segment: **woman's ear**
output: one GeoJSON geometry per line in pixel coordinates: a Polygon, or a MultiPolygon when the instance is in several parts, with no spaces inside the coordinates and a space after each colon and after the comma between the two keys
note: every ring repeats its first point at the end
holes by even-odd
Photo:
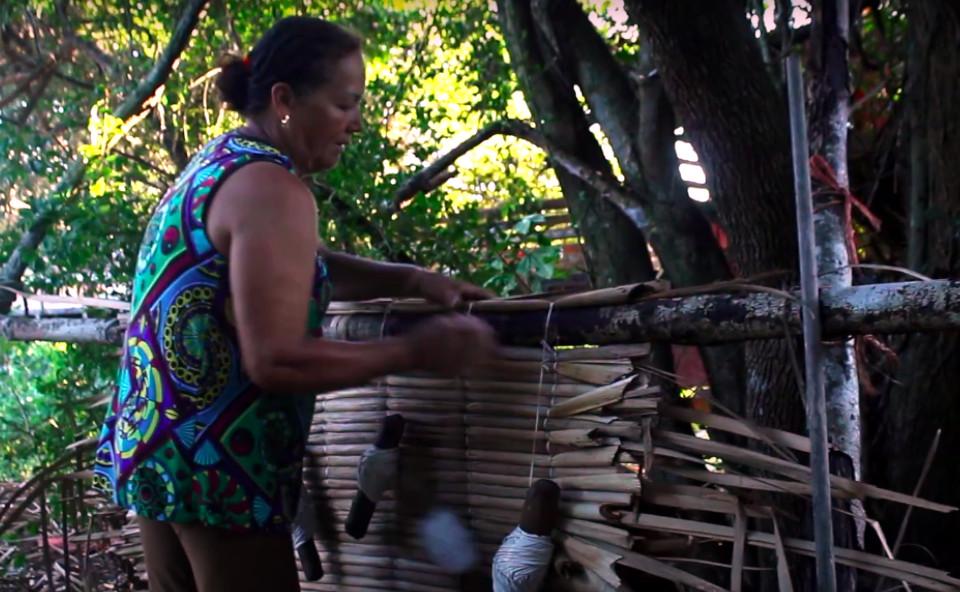
{"type": "Polygon", "coordinates": [[[281,120],[290,114],[293,108],[293,104],[295,95],[291,86],[285,82],[278,82],[273,85],[271,89],[271,103],[274,111],[281,120]]]}

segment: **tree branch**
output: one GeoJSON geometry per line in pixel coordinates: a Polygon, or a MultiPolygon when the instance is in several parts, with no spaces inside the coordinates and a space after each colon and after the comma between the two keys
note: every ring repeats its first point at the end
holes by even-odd
{"type": "Polygon", "coordinates": [[[120,344],[126,327],[116,319],[93,319],[35,318],[16,316],[0,316],[0,336],[11,341],[51,341],[81,343],[99,343],[120,344]]]}
{"type": "MultiPolygon", "coordinates": [[[[729,267],[704,215],[687,196],[687,187],[680,178],[674,146],[674,116],[658,76],[646,75],[634,82],[575,0],[550,0],[544,3],[539,26],[556,29],[555,37],[566,40],[560,47],[561,57],[608,138],[631,191],[651,223],[645,230],[648,239],[657,253],[671,282],[678,286],[700,285],[730,277],[729,267]]],[[[644,48],[642,58],[645,73],[653,70],[648,48],[644,48]]]]}
{"type": "Polygon", "coordinates": [[[449,178],[448,168],[459,158],[474,148],[495,135],[507,135],[522,139],[543,149],[547,154],[549,159],[596,190],[602,197],[625,213],[631,208],[636,206],[636,201],[615,179],[588,166],[575,157],[558,148],[533,127],[519,120],[502,120],[490,124],[406,180],[395,192],[394,205],[397,208],[420,192],[433,190],[449,178]]]}
{"type": "Polygon", "coordinates": [[[109,55],[102,50],[92,41],[80,37],[73,31],[65,28],[63,32],[67,41],[74,47],[84,52],[91,60],[95,62],[102,73],[111,72],[115,70],[115,60],[109,55]]]}
{"type": "Polygon", "coordinates": [[[129,97],[114,111],[113,115],[121,119],[127,119],[142,110],[144,104],[167,79],[171,73],[174,63],[185,48],[199,20],[201,13],[206,6],[207,0],[190,0],[177,23],[175,28],[167,45],[155,64],[129,97]]]}
{"type": "Polygon", "coordinates": [[[142,157],[124,151],[118,148],[113,148],[112,152],[129,160],[136,162],[160,175],[160,176],[165,182],[170,183],[175,179],[175,175],[142,157]]]}
{"type": "Polygon", "coordinates": [[[539,0],[533,4],[537,24],[551,44],[551,49],[557,52],[556,58],[550,62],[571,83],[579,86],[590,108],[591,114],[603,129],[630,184],[636,184],[635,191],[644,190],[643,173],[640,168],[635,137],[638,125],[639,101],[625,70],[613,55],[607,45],[576,0],[539,0]],[[562,38],[564,43],[559,43],[558,38],[562,38]]]}
{"type": "Polygon", "coordinates": [[[0,98],[0,109],[11,103],[20,95],[28,91],[35,81],[40,80],[42,81],[49,76],[51,71],[55,68],[55,64],[51,61],[37,67],[35,71],[16,86],[10,94],[4,97],[0,98]]]}
{"type": "Polygon", "coordinates": [[[38,81],[36,88],[32,89],[27,103],[16,116],[16,121],[21,124],[26,124],[30,116],[38,104],[43,94],[47,88],[51,80],[56,73],[56,64],[54,63],[51,68],[47,69],[38,81]]]}
{"type": "MultiPolygon", "coordinates": [[[[27,268],[28,255],[38,248],[51,224],[59,218],[59,213],[64,204],[57,203],[61,196],[72,191],[82,182],[86,169],[86,163],[78,156],[70,163],[65,174],[41,203],[35,207],[41,212],[19,242],[0,272],[0,284],[17,284],[27,268]]],[[[189,0],[179,19],[167,45],[158,60],[144,78],[122,104],[114,110],[114,115],[120,119],[126,120],[139,113],[150,98],[168,78],[174,63],[186,46],[208,0],[189,0]]],[[[0,294],[0,313],[8,311],[10,303],[0,294]]]]}

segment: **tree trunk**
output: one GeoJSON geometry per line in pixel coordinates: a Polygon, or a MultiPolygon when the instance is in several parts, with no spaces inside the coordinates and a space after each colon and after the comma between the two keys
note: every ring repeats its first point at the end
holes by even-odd
{"type": "MultiPolygon", "coordinates": [[[[741,0],[719,0],[700,2],[692,0],[631,0],[626,2],[651,48],[657,68],[678,119],[697,150],[706,174],[720,223],[731,240],[729,252],[735,272],[749,277],[773,271],[784,271],[787,283],[795,281],[798,262],[786,102],[769,76],[741,0]]],[[[805,413],[796,360],[797,344],[786,339],[750,342],[745,347],[746,387],[744,408],[746,416],[759,424],[799,432],[805,431],[805,413]]],[[[815,589],[803,570],[794,570],[799,589],[815,589]]],[[[765,589],[776,589],[774,579],[757,574],[757,585],[765,589]]],[[[787,531],[799,532],[797,524],[785,524],[787,531]]],[[[791,510],[802,517],[806,510],[794,506],[791,510]]]]}
{"type": "MultiPolygon", "coordinates": [[[[960,156],[960,11],[952,0],[918,0],[908,4],[910,43],[907,91],[910,128],[910,208],[909,263],[912,268],[934,277],[957,277],[960,272],[960,169],[955,165],[960,156]]],[[[956,393],[960,378],[960,332],[908,336],[901,358],[899,372],[883,404],[883,417],[875,447],[868,456],[870,477],[899,490],[910,491],[917,483],[927,451],[938,428],[943,429],[940,445],[921,493],[955,505],[960,504],[960,489],[957,485],[957,459],[960,455],[960,396],[956,393]]],[[[955,574],[960,573],[960,513],[932,517],[918,511],[911,517],[898,558],[934,564],[955,574]]],[[[900,526],[901,511],[888,512],[886,531],[892,539],[900,526]]]]}
{"type": "MultiPolygon", "coordinates": [[[[612,170],[599,144],[590,131],[584,112],[579,103],[572,85],[554,61],[550,32],[534,19],[530,0],[498,0],[498,13],[512,63],[524,90],[524,95],[539,129],[550,143],[607,176],[612,177],[612,170]]],[[[589,185],[560,166],[554,166],[573,222],[580,235],[592,282],[595,287],[605,287],[652,280],[655,274],[645,238],[637,223],[604,199],[589,185]]],[[[669,375],[673,370],[673,360],[669,345],[655,347],[650,362],[669,375]]],[[[660,385],[667,393],[674,389],[666,380],[660,380],[660,385]]]]}
{"type": "MultiPolygon", "coordinates": [[[[730,269],[704,215],[687,196],[686,186],[680,177],[674,146],[676,124],[672,108],[665,96],[659,76],[644,76],[639,86],[632,83],[623,64],[618,62],[579,4],[573,0],[542,0],[533,4],[540,26],[546,28],[559,64],[563,66],[564,74],[580,88],[594,117],[609,140],[626,182],[643,210],[645,221],[643,230],[672,285],[679,287],[702,285],[730,278],[730,269]]],[[[704,347],[700,351],[709,375],[712,396],[728,408],[741,412],[744,387],[742,346],[704,347]]],[[[648,74],[653,68],[648,56],[635,66],[641,74],[648,74]]]]}
{"type": "MultiPolygon", "coordinates": [[[[551,143],[597,170],[611,175],[610,168],[598,143],[589,130],[586,119],[571,86],[563,81],[548,65],[538,27],[531,15],[530,0],[498,0],[498,13],[513,65],[538,128],[551,143]]],[[[597,195],[594,189],[561,167],[555,166],[555,170],[574,223],[580,232],[591,278],[596,288],[648,280],[654,275],[647,249],[646,241],[636,223],[597,195]]]]}
{"type": "MultiPolygon", "coordinates": [[[[819,1],[816,6],[810,65],[809,121],[811,154],[823,156],[832,169],[841,188],[847,188],[849,184],[847,160],[847,125],[849,117],[849,80],[847,55],[848,17],[847,2],[819,1]]],[[[826,346],[824,351],[829,429],[832,443],[851,459],[855,476],[860,474],[860,424],[859,391],[852,339],[826,346]]],[[[815,179],[815,221],[818,271],[821,290],[828,291],[852,285],[852,272],[846,237],[847,220],[844,211],[844,197],[815,179]]]]}
{"type": "MultiPolygon", "coordinates": [[[[797,264],[788,125],[784,101],[767,75],[757,44],[746,19],[742,2],[731,0],[696,2],[689,0],[631,0],[627,5],[650,46],[666,92],[681,123],[697,149],[708,178],[720,222],[731,239],[730,251],[736,271],[747,277],[779,269],[793,277],[797,264]]],[[[797,431],[804,429],[802,395],[789,361],[793,353],[785,341],[753,342],[746,347],[746,415],[762,424],[797,431]]]]}

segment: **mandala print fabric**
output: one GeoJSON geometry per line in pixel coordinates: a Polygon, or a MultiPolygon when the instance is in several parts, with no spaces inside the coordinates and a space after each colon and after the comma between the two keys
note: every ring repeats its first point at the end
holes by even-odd
{"type": "MultiPolygon", "coordinates": [[[[303,450],[313,404],[312,396],[265,393],[244,374],[232,313],[227,259],[214,249],[205,229],[205,213],[218,186],[233,172],[249,162],[273,162],[293,171],[288,159],[268,144],[231,132],[209,142],[191,162],[160,202],[148,225],[139,252],[134,282],[131,320],[125,336],[123,356],[116,389],[101,435],[95,461],[95,486],[110,493],[119,505],[152,520],[200,523],[237,530],[285,530],[299,490],[303,450]]],[[[329,298],[330,288],[324,261],[317,255],[308,329],[316,335],[329,298]]]]}

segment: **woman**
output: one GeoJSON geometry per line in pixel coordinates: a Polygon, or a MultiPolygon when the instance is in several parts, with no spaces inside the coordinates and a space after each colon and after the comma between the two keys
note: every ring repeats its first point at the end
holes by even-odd
{"type": "Polygon", "coordinates": [[[263,36],[246,59],[227,58],[217,81],[225,100],[247,118],[243,127],[210,141],[193,159],[161,201],[146,230],[136,268],[131,317],[116,394],[102,432],[96,460],[97,484],[111,491],[117,503],[138,515],[151,590],[299,590],[288,526],[299,495],[302,456],[314,392],[364,384],[377,376],[416,369],[454,374],[489,355],[495,345],[490,328],[475,318],[452,314],[429,321],[407,336],[366,343],[332,342],[319,336],[319,324],[329,298],[358,299],[386,296],[419,296],[449,306],[487,295],[479,288],[410,266],[379,263],[326,250],[317,239],[317,214],[312,194],[300,177],[334,167],[352,135],[361,129],[360,102],[366,85],[360,39],[340,27],[319,19],[297,17],[281,20],[263,36]]]}

